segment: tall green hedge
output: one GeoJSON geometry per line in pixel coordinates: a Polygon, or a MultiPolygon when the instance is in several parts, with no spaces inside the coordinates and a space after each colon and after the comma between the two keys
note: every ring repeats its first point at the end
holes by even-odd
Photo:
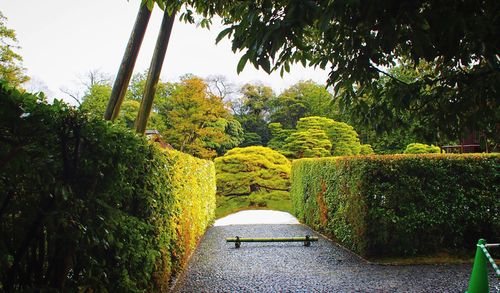
{"type": "Polygon", "coordinates": [[[206,227],[213,219],[215,196],[215,176],[213,163],[175,152],[166,153],[144,139],[121,127],[98,120],[92,120],[82,113],[58,101],[51,105],[47,104],[42,97],[20,92],[0,82],[0,291],[45,291],[55,289],[59,291],[129,292],[166,291],[170,276],[176,272],[206,227]]]}
{"type": "Polygon", "coordinates": [[[500,155],[396,155],[394,156],[379,156],[347,157],[297,160],[293,162],[291,195],[296,215],[302,222],[328,234],[347,247],[364,256],[401,256],[433,253],[445,250],[457,251],[466,249],[471,250],[479,238],[485,238],[490,241],[499,241],[500,232],[500,155]]]}

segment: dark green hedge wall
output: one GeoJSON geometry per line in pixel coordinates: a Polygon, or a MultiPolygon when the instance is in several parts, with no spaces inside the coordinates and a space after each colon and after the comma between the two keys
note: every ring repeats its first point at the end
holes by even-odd
{"type": "Polygon", "coordinates": [[[181,266],[185,256],[214,217],[215,195],[215,175],[213,163],[192,158],[186,154],[165,153],[149,142],[127,130],[100,120],[91,120],[86,114],[57,101],[50,105],[43,101],[43,97],[20,92],[0,82],[0,291],[44,291],[52,289],[73,292],[124,292],[163,291],[167,289],[170,276],[181,266]],[[178,204],[187,201],[187,190],[195,194],[190,201],[197,214],[196,230],[193,225],[179,220],[192,211],[178,204]],[[179,179],[178,172],[199,185],[192,190],[179,179]],[[180,235],[187,229],[191,231],[189,237],[180,235]]]}
{"type": "Polygon", "coordinates": [[[400,256],[429,254],[446,250],[458,251],[472,248],[479,238],[485,238],[491,242],[500,240],[500,167],[500,155],[404,155],[347,157],[297,160],[293,162],[291,194],[296,215],[302,222],[328,234],[347,247],[364,256],[400,256]]]}

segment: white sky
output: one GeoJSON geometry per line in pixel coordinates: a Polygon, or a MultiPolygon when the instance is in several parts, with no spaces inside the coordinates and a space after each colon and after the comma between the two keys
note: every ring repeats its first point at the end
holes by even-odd
{"type": "MultiPolygon", "coordinates": [[[[60,89],[64,88],[77,91],[80,79],[90,70],[97,70],[112,75],[116,74],[141,1],[134,0],[0,0],[0,10],[8,19],[7,26],[15,30],[22,49],[17,51],[24,57],[23,65],[28,69],[28,74],[33,80],[31,89],[43,89],[53,96],[71,101],[60,89]]],[[[235,71],[241,54],[233,54],[230,43],[227,39],[215,46],[215,38],[222,27],[214,21],[211,31],[177,21],[174,26],[161,76],[163,81],[177,81],[179,76],[189,73],[205,78],[209,75],[223,75],[236,84],[259,81],[271,86],[275,91],[279,92],[300,80],[311,79],[323,85],[327,78],[327,72],[319,69],[305,68],[299,65],[293,66],[290,74],[285,74],[282,80],[278,72],[268,76],[264,71],[257,71],[253,66],[248,64],[239,76],[235,71]]],[[[163,13],[155,7],[134,72],[142,72],[148,69],[163,13]]]]}

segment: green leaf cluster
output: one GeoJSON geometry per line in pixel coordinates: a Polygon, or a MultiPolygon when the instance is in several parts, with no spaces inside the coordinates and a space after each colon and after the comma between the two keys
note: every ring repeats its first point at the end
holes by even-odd
{"type": "Polygon", "coordinates": [[[176,273],[214,216],[215,200],[215,175],[213,163],[176,152],[166,152],[119,125],[111,124],[56,100],[51,106],[41,96],[20,92],[0,81],[0,228],[0,289],[7,291],[63,291],[138,292],[167,290],[171,275],[176,273]]]}
{"type": "Polygon", "coordinates": [[[406,154],[416,154],[435,153],[441,153],[441,149],[437,146],[424,144],[420,143],[412,143],[408,145],[407,146],[404,152],[406,154]]]}
{"type": "Polygon", "coordinates": [[[444,251],[460,252],[473,251],[478,238],[495,239],[500,232],[500,208],[499,193],[500,156],[496,154],[488,155],[454,155],[430,154],[428,155],[396,155],[345,157],[295,160],[293,164],[291,194],[295,215],[304,223],[329,235],[342,244],[355,252],[367,257],[427,255],[444,251]]]}

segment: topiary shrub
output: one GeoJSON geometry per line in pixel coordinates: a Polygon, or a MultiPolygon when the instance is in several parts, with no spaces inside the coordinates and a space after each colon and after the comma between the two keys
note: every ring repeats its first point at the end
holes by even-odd
{"type": "Polygon", "coordinates": [[[284,132],[279,124],[271,122],[270,127],[273,134],[277,134],[281,137],[286,134],[287,136],[283,143],[278,143],[277,139],[271,139],[272,147],[276,147],[283,154],[291,158],[317,157],[334,156],[357,155],[361,153],[361,145],[357,134],[353,127],[345,123],[336,121],[325,117],[313,116],[301,118],[298,122],[295,130],[288,130],[284,132]]]}
{"type": "Polygon", "coordinates": [[[303,223],[328,234],[347,247],[364,256],[370,257],[389,256],[426,255],[442,251],[471,251],[479,238],[495,240],[500,234],[500,208],[499,193],[500,155],[404,155],[347,157],[312,159],[302,159],[293,161],[291,195],[295,214],[303,223]]]}
{"type": "Polygon", "coordinates": [[[291,164],[288,159],[276,151],[266,147],[258,146],[252,146],[243,148],[235,148],[229,151],[223,156],[215,159],[215,165],[217,173],[217,193],[224,196],[237,195],[247,195],[257,191],[266,191],[268,192],[276,190],[288,191],[290,183],[290,176],[291,164]]]}
{"type": "Polygon", "coordinates": [[[417,154],[436,153],[441,153],[441,149],[437,146],[424,144],[420,143],[412,143],[408,145],[407,144],[406,150],[405,148],[404,154],[417,154]]]}
{"type": "Polygon", "coordinates": [[[285,145],[282,147],[290,154],[292,158],[317,157],[323,157],[330,156],[330,151],[332,147],[332,144],[323,130],[317,129],[309,129],[302,131],[296,131],[292,133],[289,137],[285,139],[285,145]]]}

